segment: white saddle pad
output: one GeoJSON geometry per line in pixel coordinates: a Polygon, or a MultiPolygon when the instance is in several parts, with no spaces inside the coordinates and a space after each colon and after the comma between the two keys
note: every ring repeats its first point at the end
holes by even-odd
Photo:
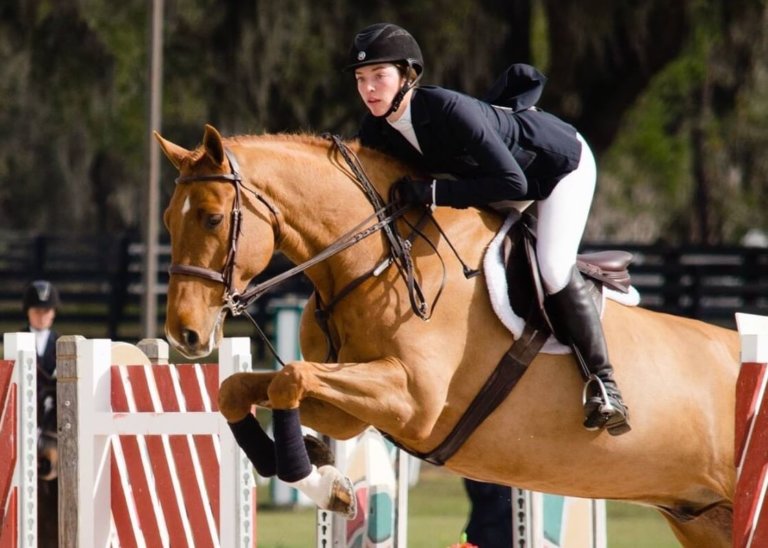
{"type": "MultiPolygon", "coordinates": [[[[498,233],[490,243],[485,253],[483,264],[483,268],[492,306],[499,319],[515,338],[520,338],[525,324],[524,319],[515,314],[509,302],[505,266],[502,261],[500,250],[504,237],[514,221],[515,216],[509,215],[498,233]]],[[[603,287],[603,299],[608,298],[629,306],[636,306],[639,302],[639,294],[634,287],[630,287],[630,294],[625,294],[603,287]]],[[[554,336],[550,336],[540,352],[551,354],[566,354],[572,352],[569,347],[560,343],[554,336]]]]}

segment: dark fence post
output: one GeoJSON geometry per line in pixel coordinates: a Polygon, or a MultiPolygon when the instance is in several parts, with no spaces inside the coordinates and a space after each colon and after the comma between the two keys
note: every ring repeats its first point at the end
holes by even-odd
{"type": "Polygon", "coordinates": [[[31,272],[35,279],[44,278],[44,273],[48,248],[48,244],[47,237],[43,235],[39,235],[34,238],[32,259],[33,263],[31,266],[31,272]]]}
{"type": "Polygon", "coordinates": [[[760,255],[765,253],[765,249],[749,247],[743,249],[742,253],[743,265],[742,263],[743,283],[747,288],[743,294],[743,306],[749,308],[757,306],[760,295],[760,291],[757,289],[760,285],[762,274],[760,266],[760,255]]]}
{"type": "Polygon", "coordinates": [[[665,245],[660,254],[662,261],[660,268],[663,274],[664,281],[661,290],[663,296],[662,301],[663,311],[673,314],[679,314],[683,313],[682,304],[684,302],[683,285],[684,276],[680,259],[680,253],[678,249],[674,247],[670,247],[665,245]]]}
{"type": "Polygon", "coordinates": [[[119,328],[124,318],[124,311],[128,292],[130,259],[129,254],[129,247],[131,243],[130,232],[124,232],[116,244],[116,253],[115,262],[116,266],[111,275],[110,285],[111,289],[109,303],[109,317],[108,322],[109,338],[113,340],[119,340],[118,334],[119,328]]]}

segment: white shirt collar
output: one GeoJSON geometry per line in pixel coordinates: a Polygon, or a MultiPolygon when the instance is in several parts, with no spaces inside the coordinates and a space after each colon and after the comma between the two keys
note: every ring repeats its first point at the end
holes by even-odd
{"type": "Polygon", "coordinates": [[[422,153],[412,122],[411,113],[411,102],[409,101],[406,105],[404,112],[398,120],[392,122],[387,119],[387,122],[396,130],[417,150],[422,153]]]}
{"type": "Polygon", "coordinates": [[[35,334],[36,344],[36,351],[38,356],[44,355],[47,344],[50,334],[50,329],[39,330],[32,328],[29,329],[35,334]]]}

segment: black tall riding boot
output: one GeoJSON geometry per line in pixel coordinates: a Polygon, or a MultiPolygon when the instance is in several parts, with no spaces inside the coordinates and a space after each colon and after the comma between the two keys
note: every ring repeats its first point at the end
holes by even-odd
{"type": "Polygon", "coordinates": [[[613,368],[609,362],[606,344],[598,312],[587,287],[580,273],[574,268],[568,285],[560,291],[545,298],[545,306],[557,338],[564,344],[571,346],[577,358],[588,372],[584,393],[585,428],[592,430],[606,428],[611,435],[620,435],[630,430],[628,409],[624,403],[617,385],[614,379],[613,368]]]}

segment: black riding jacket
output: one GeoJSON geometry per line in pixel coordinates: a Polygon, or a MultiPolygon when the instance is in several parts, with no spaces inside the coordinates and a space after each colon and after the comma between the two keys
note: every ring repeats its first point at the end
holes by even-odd
{"type": "Polygon", "coordinates": [[[383,119],[367,114],[363,121],[358,136],[363,145],[383,151],[431,174],[451,174],[456,180],[438,178],[436,189],[436,204],[456,207],[483,206],[506,200],[546,199],[559,180],[578,166],[582,149],[575,128],[554,116],[531,106],[540,95],[543,81],[532,83],[536,89],[524,91],[528,100],[511,103],[517,108],[499,107],[454,91],[432,86],[417,87],[411,99],[411,119],[423,156],[401,134],[383,119]]]}

